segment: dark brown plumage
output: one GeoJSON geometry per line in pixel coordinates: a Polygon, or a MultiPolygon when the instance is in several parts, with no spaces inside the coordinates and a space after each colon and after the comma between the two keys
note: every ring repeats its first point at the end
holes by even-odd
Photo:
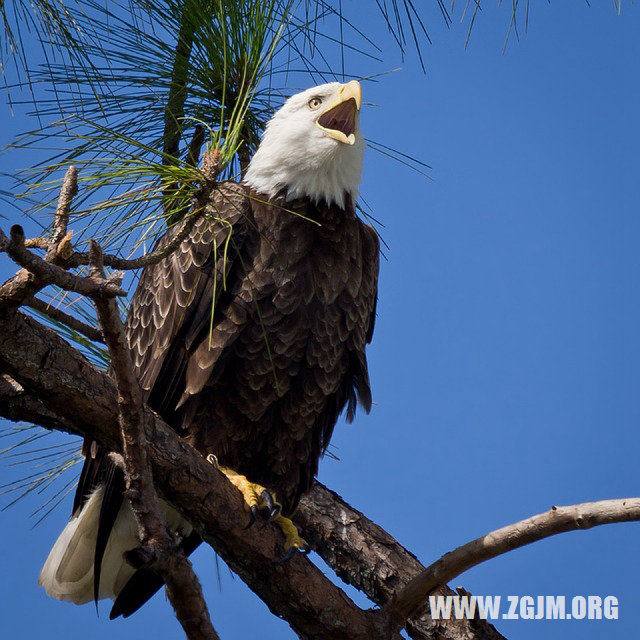
{"type": "MultiPolygon", "coordinates": [[[[286,202],[283,195],[271,201],[241,184],[222,183],[190,235],[174,254],[142,272],[126,325],[136,371],[151,407],[203,454],[215,453],[220,463],[275,491],[285,513],[291,513],[317,473],[319,459],[329,443],[338,416],[346,407],[347,419],[352,420],[358,400],[367,412],[372,404],[364,345],[371,341],[375,314],[380,243],[374,230],[359,220],[349,197],[344,210],[335,205],[314,204],[307,198],[286,202]]],[[[96,485],[108,485],[101,511],[95,572],[97,576],[106,538],[122,502],[122,474],[94,444],[94,456],[87,456],[74,507],[76,512],[96,485]]],[[[129,615],[162,585],[157,578],[137,572],[116,601],[111,615],[129,615]]],[[[158,243],[167,243],[175,231],[169,231],[158,243]]],[[[189,550],[194,549],[194,539],[187,539],[189,550]]]]}

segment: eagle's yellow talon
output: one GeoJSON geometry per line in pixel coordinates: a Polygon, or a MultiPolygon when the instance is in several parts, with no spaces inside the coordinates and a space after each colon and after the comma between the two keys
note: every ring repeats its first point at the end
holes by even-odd
{"type": "Polygon", "coordinates": [[[241,492],[245,503],[251,514],[251,519],[247,528],[251,526],[255,520],[258,509],[266,509],[269,514],[269,519],[274,521],[281,529],[285,536],[284,548],[286,553],[285,559],[289,559],[296,550],[305,551],[309,549],[308,543],[300,536],[297,528],[291,520],[281,515],[282,506],[275,499],[275,495],[261,485],[249,481],[246,477],[220,465],[217,458],[214,454],[209,454],[206,459],[225,475],[230,482],[241,492]]]}
{"type": "Polygon", "coordinates": [[[210,454],[205,458],[225,475],[230,482],[241,492],[245,503],[248,509],[253,513],[254,508],[261,508],[266,507],[271,511],[274,507],[274,502],[269,492],[261,485],[251,482],[244,476],[226,467],[221,466],[215,454],[210,454]],[[264,498],[268,495],[268,499],[264,498]]]}
{"type": "Polygon", "coordinates": [[[292,550],[298,550],[305,551],[309,549],[308,543],[300,536],[297,528],[291,520],[279,514],[274,520],[282,530],[285,536],[285,541],[284,546],[285,552],[289,552],[292,550]]]}

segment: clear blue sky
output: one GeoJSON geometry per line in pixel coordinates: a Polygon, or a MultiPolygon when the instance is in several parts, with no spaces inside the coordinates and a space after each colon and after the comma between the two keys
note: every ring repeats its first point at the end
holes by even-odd
{"type": "MultiPolygon", "coordinates": [[[[412,53],[403,64],[377,16],[362,14],[357,19],[386,49],[384,66],[347,55],[347,67],[365,75],[402,65],[403,70],[364,85],[365,101],[377,104],[363,111],[363,126],[367,135],[430,163],[432,182],[371,151],[366,156],[363,194],[382,224],[388,259],[382,263],[377,328],[369,356],[375,404],[372,414],[337,428],[332,444],[340,460],[324,459],[319,478],[388,531],[426,563],[476,536],[559,504],[638,495],[640,348],[640,250],[639,184],[640,100],[640,6],[626,3],[619,17],[608,2],[557,1],[532,4],[528,32],[502,52],[510,8],[487,7],[478,18],[468,51],[463,48],[467,25],[454,24],[448,31],[434,12],[430,30],[434,45],[425,48],[426,76],[412,53]]],[[[637,635],[640,525],[626,524],[558,536],[478,566],[453,582],[479,595],[616,595],[620,601],[619,621],[497,621],[496,626],[509,640],[627,638],[637,635]]],[[[77,607],[48,599],[36,583],[38,572],[70,509],[71,498],[33,531],[28,514],[40,503],[31,499],[0,514],[1,617],[4,633],[25,638],[178,638],[182,635],[169,606],[160,595],[129,621],[108,622],[108,607],[77,607]]],[[[294,638],[294,633],[222,566],[219,586],[213,551],[204,547],[194,556],[215,624],[222,638],[294,638]]],[[[13,119],[4,107],[4,140],[28,127],[19,108],[13,119]]],[[[26,163],[5,152],[0,159],[4,172],[26,163]]],[[[1,466],[0,483],[16,474],[1,466]]]]}

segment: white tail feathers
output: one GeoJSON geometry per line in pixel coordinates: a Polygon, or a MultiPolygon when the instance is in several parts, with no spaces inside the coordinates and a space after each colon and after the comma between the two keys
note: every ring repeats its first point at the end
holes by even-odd
{"type": "MultiPolygon", "coordinates": [[[[78,515],[71,518],[52,548],[40,574],[38,582],[50,597],[79,604],[90,602],[94,596],[94,560],[100,508],[102,502],[103,490],[100,486],[91,495],[78,515]]],[[[139,546],[137,527],[129,502],[125,500],[119,512],[109,538],[102,561],[100,582],[99,599],[108,598],[115,599],[135,571],[123,558],[124,553],[139,546]]],[[[161,503],[170,527],[180,530],[185,535],[190,534],[191,528],[177,513],[174,509],[165,503],[161,503]]]]}
{"type": "MultiPolygon", "coordinates": [[[[93,578],[94,558],[98,528],[98,521],[103,492],[101,486],[89,498],[79,513],[70,520],[55,543],[39,576],[39,583],[51,597],[79,604],[90,602],[93,598],[93,578]]],[[[133,568],[126,564],[122,556],[124,552],[138,546],[136,527],[129,505],[123,504],[108,542],[102,563],[102,571],[99,598],[114,598],[134,572],[133,568]]]]}

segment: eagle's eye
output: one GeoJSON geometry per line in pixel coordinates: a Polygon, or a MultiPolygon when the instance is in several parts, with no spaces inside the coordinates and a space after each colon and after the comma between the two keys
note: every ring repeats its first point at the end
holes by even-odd
{"type": "Polygon", "coordinates": [[[322,99],[318,97],[314,97],[308,102],[308,106],[311,110],[315,110],[319,108],[322,103],[322,99]]]}

